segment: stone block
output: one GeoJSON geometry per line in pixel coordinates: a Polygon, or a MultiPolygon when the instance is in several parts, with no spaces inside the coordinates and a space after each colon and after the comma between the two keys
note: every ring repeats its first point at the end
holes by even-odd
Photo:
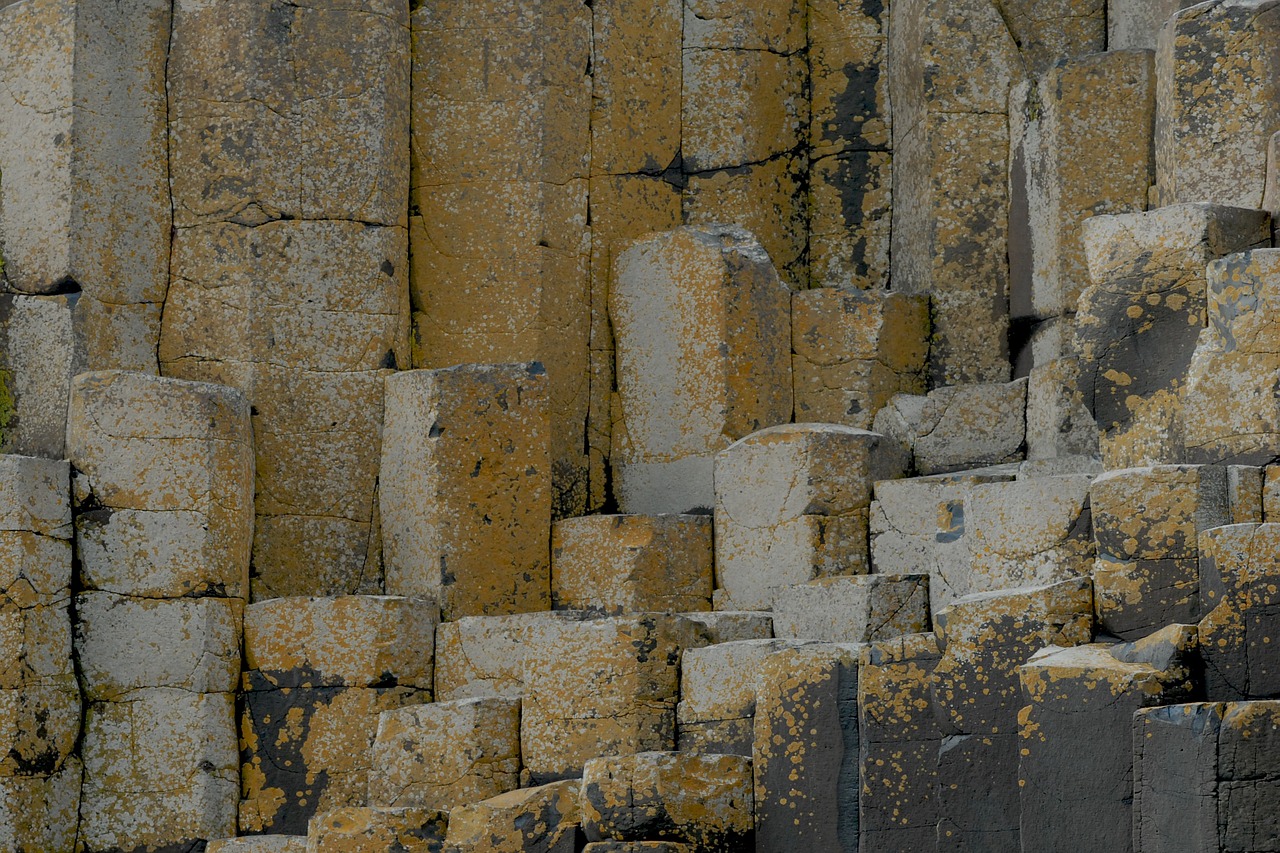
{"type": "Polygon", "coordinates": [[[1031,74],[1043,74],[1062,60],[1103,50],[1106,43],[1106,0],[1051,0],[1047,3],[1042,0],[1000,0],[997,9],[1019,49],[1023,61],[1031,74]]]}
{"type": "Polygon", "coordinates": [[[1183,461],[1185,438],[1180,394],[1205,317],[1206,295],[1205,264],[1216,258],[1269,242],[1268,216],[1263,212],[1205,204],[1186,204],[1141,213],[1093,217],[1084,224],[1082,237],[1092,284],[1080,296],[1075,342],[1080,352],[1080,388],[1100,430],[1103,461],[1109,469],[1183,461]]]}
{"type": "Polygon", "coordinates": [[[1240,524],[1213,528],[1202,533],[1199,542],[1200,638],[1205,667],[1206,695],[1218,699],[1250,699],[1280,697],[1280,659],[1269,647],[1280,624],[1280,524],[1240,524]]]}
{"type": "Polygon", "coordinates": [[[1249,0],[1243,3],[1215,1],[1210,5],[1201,4],[1174,12],[1161,27],[1157,45],[1156,64],[1158,81],[1155,156],[1158,197],[1161,205],[1202,202],[1260,209],[1265,185],[1267,144],[1280,125],[1280,111],[1277,107],[1280,79],[1273,70],[1280,57],[1280,9],[1267,0],[1249,0]]]}
{"type": "Polygon", "coordinates": [[[726,642],[686,650],[681,663],[680,699],[677,709],[677,745],[681,752],[733,754],[750,756],[752,748],[756,702],[756,678],[765,660],[775,653],[801,644],[785,640],[757,639],[726,642]]]}
{"type": "Polygon", "coordinates": [[[774,631],[778,638],[805,639],[831,643],[865,643],[925,631],[929,626],[929,577],[925,575],[877,575],[823,578],[804,584],[776,587],[772,604],[774,631]]]}
{"type": "Polygon", "coordinates": [[[256,486],[253,563],[254,600],[291,595],[324,595],[381,591],[376,530],[372,529],[380,452],[385,368],[408,365],[408,307],[404,297],[406,238],[404,228],[368,226],[358,221],[274,221],[254,227],[229,222],[181,229],[175,238],[172,263],[174,282],[168,293],[158,358],[167,375],[228,384],[243,390],[254,410],[256,486]]]}
{"type": "Polygon", "coordinates": [[[943,736],[936,756],[938,783],[936,791],[938,814],[936,851],[951,851],[979,850],[989,853],[1017,853],[1021,850],[1019,825],[1018,744],[1016,733],[992,735],[963,734],[943,736]],[[974,790],[984,791],[982,798],[971,796],[974,790]]]}
{"type": "Polygon", "coordinates": [[[1264,521],[1263,496],[1263,485],[1266,466],[1246,465],[1226,465],[1229,514],[1232,523],[1258,523],[1264,521]]]}
{"type": "Polygon", "coordinates": [[[305,839],[306,849],[314,853],[361,853],[365,851],[394,850],[410,853],[439,853],[443,851],[449,816],[447,812],[435,809],[399,808],[345,807],[327,812],[312,819],[305,839]]]}
{"type": "Polygon", "coordinates": [[[1028,460],[1052,460],[1066,457],[1079,456],[1095,459],[1100,455],[1097,426],[1079,388],[1080,367],[1078,358],[1068,357],[1041,362],[1033,357],[1036,364],[1028,375],[1026,411],[1026,455],[1028,460]]]}
{"type": "Polygon", "coordinates": [[[706,644],[698,627],[678,616],[651,615],[548,624],[545,643],[529,650],[524,663],[524,696],[521,713],[521,744],[523,765],[536,784],[576,776],[589,758],[656,750],[674,749],[680,663],[683,650],[706,644]]]}
{"type": "Polygon", "coordinates": [[[371,2],[354,8],[334,2],[275,8],[237,1],[214,8],[193,1],[176,4],[168,70],[174,212],[178,228],[230,221],[252,226],[279,219],[352,221],[380,225],[405,225],[404,195],[408,185],[410,49],[408,9],[395,3],[371,2]],[[271,31],[277,38],[248,44],[243,33],[271,31]],[[339,75],[321,69],[342,69],[339,75]]]}
{"type": "Polygon", "coordinates": [[[373,806],[432,808],[446,811],[504,793],[519,787],[520,756],[520,701],[512,699],[482,698],[416,705],[382,713],[372,751],[368,798],[373,806]]]}
{"type": "Polygon", "coordinates": [[[869,567],[867,520],[873,481],[899,475],[901,469],[895,447],[878,434],[837,425],[821,424],[786,424],[752,433],[719,453],[715,461],[715,543],[717,584],[739,609],[767,609],[775,587],[833,575],[864,573],[869,567]]]}
{"type": "Polygon", "coordinates": [[[234,693],[199,694],[177,689],[159,688],[135,691],[117,701],[91,703],[86,711],[82,752],[84,771],[78,844],[90,851],[194,846],[202,839],[225,838],[236,834],[237,775],[234,693]]]}
{"type": "Polygon", "coordinates": [[[687,843],[697,849],[719,853],[745,853],[754,849],[752,760],[738,755],[645,752],[636,755],[588,760],[582,780],[583,826],[588,840],[668,840],[687,843]]]}
{"type": "Polygon", "coordinates": [[[595,515],[557,521],[551,529],[551,599],[557,608],[581,609],[613,615],[628,613],[700,611],[710,610],[713,581],[712,518],[704,515],[595,515]]]}
{"type": "Polygon", "coordinates": [[[897,395],[875,416],[872,429],[900,444],[912,459],[915,471],[922,475],[951,472],[1021,460],[1024,456],[1027,380],[1022,379],[1009,383],[941,387],[925,395],[897,395]]]}
{"type": "Polygon", "coordinates": [[[498,615],[549,609],[550,603],[550,558],[548,536],[551,517],[551,463],[548,440],[549,410],[546,372],[536,363],[514,365],[467,365],[446,369],[402,372],[388,377],[380,491],[388,592],[438,599],[445,621],[463,616],[498,615]]]}
{"type": "Polygon", "coordinates": [[[81,731],[81,696],[74,675],[65,675],[11,689],[0,689],[0,776],[52,777],[66,766],[77,746],[81,731]]]}
{"type": "Polygon", "coordinates": [[[577,780],[565,780],[512,791],[451,811],[446,850],[450,853],[574,853],[581,844],[581,783],[577,780]]]}
{"type": "Polygon", "coordinates": [[[65,295],[37,296],[0,294],[0,317],[4,318],[0,334],[0,382],[9,398],[4,424],[0,429],[0,448],[3,452],[50,458],[64,458],[69,390],[72,377],[84,369],[84,354],[78,344],[72,309],[75,299],[65,295]]]}
{"type": "Polygon", "coordinates": [[[71,388],[67,457],[76,468],[76,532],[84,587],[131,595],[171,597],[208,593],[246,598],[250,539],[252,532],[254,462],[248,403],[238,391],[222,386],[113,370],[78,375],[71,388]]]}
{"type": "Polygon", "coordinates": [[[1178,11],[1194,4],[1192,0],[1107,0],[1107,45],[1110,50],[1146,49],[1153,50],[1157,47],[1158,35],[1163,25],[1178,11]]]}
{"type": "MultiPolygon", "coordinates": [[[[890,265],[893,155],[887,150],[849,150],[810,160],[808,197],[809,283],[818,288],[851,287],[869,291],[884,287],[890,281],[890,265]]],[[[848,94],[857,99],[863,97],[864,89],[851,82],[848,94]]],[[[867,69],[854,67],[855,75],[867,69]]]]}
{"type": "Polygon", "coordinates": [[[70,757],[60,772],[50,776],[0,776],[0,845],[12,850],[29,849],[65,850],[74,849],[77,832],[81,786],[83,768],[78,758],[70,757]]]}
{"type": "Polygon", "coordinates": [[[1207,264],[1207,325],[1201,330],[1188,370],[1183,400],[1188,461],[1263,465],[1280,456],[1280,410],[1273,391],[1278,337],[1272,327],[1280,310],[1280,294],[1270,282],[1280,267],[1280,250],[1262,249],[1227,256],[1207,264]]]}
{"type": "Polygon", "coordinates": [[[769,639],[773,637],[771,613],[762,611],[738,611],[723,610],[708,613],[704,612],[681,613],[681,616],[698,626],[705,634],[711,644],[726,643],[745,640],[769,639]]]}
{"type": "Polygon", "coordinates": [[[857,699],[860,646],[819,644],[778,652],[765,661],[759,672],[752,760],[754,781],[756,853],[790,853],[798,848],[849,853],[858,850],[859,742],[857,699]]]}
{"type": "Polygon", "coordinates": [[[873,643],[862,649],[858,677],[858,710],[859,756],[862,772],[859,802],[859,850],[863,853],[915,853],[935,849],[937,813],[936,799],[937,757],[941,736],[932,707],[932,673],[941,655],[937,640],[933,634],[915,634],[873,643]]]}
{"type": "Polygon", "coordinates": [[[205,853],[307,853],[307,840],[306,836],[266,835],[210,840],[205,849],[205,853]]]}
{"type": "Polygon", "coordinates": [[[682,228],[641,239],[616,256],[609,304],[617,348],[617,390],[611,462],[616,493],[622,512],[679,512],[713,506],[712,466],[715,453],[758,429],[790,421],[790,293],[777,276],[759,243],[741,228],[720,226],[682,228]]]}
{"type": "Polygon", "coordinates": [[[373,687],[311,686],[279,685],[270,674],[251,669],[243,675],[241,696],[240,781],[239,830],[244,833],[305,834],[311,818],[337,808],[367,805],[372,750],[381,712],[429,701],[430,691],[392,684],[373,687]]]}
{"type": "MultiPolygon", "coordinates": [[[[0,689],[18,689],[72,676],[74,672],[72,657],[72,628],[68,608],[71,600],[65,588],[55,593],[41,593],[33,589],[27,578],[18,576],[0,596],[0,689]]],[[[0,541],[0,560],[16,557],[20,570],[24,561],[20,551],[3,545],[0,541]]],[[[53,556],[66,556],[65,549],[58,549],[53,556]]]]}
{"type": "Polygon", "coordinates": [[[86,699],[91,702],[124,701],[133,691],[157,688],[176,689],[198,694],[233,693],[239,681],[241,661],[241,635],[244,604],[239,599],[201,598],[161,599],[132,598],[104,592],[87,592],[76,596],[76,652],[86,699]]]}
{"type": "Polygon", "coordinates": [[[1075,312],[1080,293],[1089,283],[1081,239],[1081,224],[1092,215],[1137,213],[1146,209],[1148,190],[1153,180],[1152,145],[1155,99],[1153,56],[1149,50],[1113,51],[1072,58],[1050,68],[1042,77],[1016,88],[1010,97],[1011,138],[1014,144],[1011,163],[1011,311],[1014,316],[1052,317],[1075,312]]]}
{"type": "MultiPolygon", "coordinates": [[[[27,533],[64,540],[71,539],[70,476],[68,463],[63,460],[51,460],[19,455],[2,454],[0,458],[0,535],[27,533]]],[[[40,573],[27,575],[28,580],[40,592],[48,593],[69,586],[70,576],[64,568],[50,565],[40,573]]],[[[8,568],[5,587],[13,581],[13,561],[5,561],[8,568]]]]}
{"type": "Polygon", "coordinates": [[[1113,645],[1094,644],[1065,649],[1051,646],[1036,653],[1019,669],[1026,706],[1019,712],[1021,815],[1021,837],[1024,848],[1047,851],[1072,851],[1094,847],[1127,849],[1134,822],[1132,807],[1133,784],[1132,718],[1140,708],[1172,704],[1193,698],[1199,689],[1197,633],[1193,626],[1174,624],[1133,643],[1113,645]],[[1080,820],[1081,808],[1088,810],[1089,820],[1080,820]]]}
{"type": "Polygon", "coordinates": [[[688,845],[675,842],[663,841],[601,841],[587,844],[583,849],[583,853],[692,853],[694,848],[688,845]]]}
{"type": "Polygon", "coordinates": [[[438,625],[435,641],[435,699],[440,702],[482,697],[517,698],[523,695],[525,658],[532,650],[552,649],[563,627],[588,618],[588,614],[578,611],[558,611],[484,617],[468,617],[438,625]]]}
{"type": "Polygon", "coordinates": [[[830,287],[798,292],[792,298],[792,324],[793,378],[797,421],[833,423],[869,430],[876,413],[897,393],[923,394],[929,327],[928,298],[885,291],[860,292],[830,287]]]}

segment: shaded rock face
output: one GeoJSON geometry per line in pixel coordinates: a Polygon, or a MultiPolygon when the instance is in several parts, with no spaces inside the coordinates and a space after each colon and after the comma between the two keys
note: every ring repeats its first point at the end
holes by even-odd
{"type": "Polygon", "coordinates": [[[0,850],[102,853],[409,853],[983,853],[1277,850],[1280,702],[1280,255],[1271,246],[1280,197],[1280,0],[306,0],[0,0],[0,850]]]}

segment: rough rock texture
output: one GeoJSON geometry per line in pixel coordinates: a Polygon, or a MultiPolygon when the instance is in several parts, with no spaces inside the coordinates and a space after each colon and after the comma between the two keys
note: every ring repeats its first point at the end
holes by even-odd
{"type": "Polygon", "coordinates": [[[73,376],[83,371],[85,355],[76,335],[72,308],[78,302],[74,297],[62,295],[38,296],[4,293],[0,297],[0,384],[8,398],[0,418],[0,452],[60,459],[65,456],[69,391],[73,376]]]}
{"type": "Polygon", "coordinates": [[[964,385],[936,389],[927,395],[897,395],[874,418],[872,429],[901,444],[909,455],[916,474],[927,475],[1022,460],[1024,454],[1027,381],[1019,380],[1011,383],[964,385]]]}
{"type": "Polygon", "coordinates": [[[442,701],[484,697],[518,698],[523,694],[525,658],[530,654],[549,654],[560,634],[567,625],[588,618],[588,614],[578,611],[560,611],[485,617],[469,617],[438,625],[435,641],[435,700],[442,701]]]}
{"type": "Polygon", "coordinates": [[[929,579],[927,575],[877,575],[825,578],[802,584],[776,587],[772,602],[774,633],[779,638],[805,639],[832,643],[863,643],[926,631],[929,626],[929,579]]]}
{"type": "Polygon", "coordinates": [[[581,783],[577,780],[564,780],[539,786],[515,790],[450,811],[446,853],[574,853],[581,845],[581,783]]]}
{"type": "Polygon", "coordinates": [[[380,487],[387,592],[437,598],[445,621],[465,616],[510,614],[550,608],[550,557],[548,540],[551,511],[548,378],[540,363],[500,365],[466,365],[450,369],[409,371],[388,376],[380,487]]]}
{"type": "Polygon", "coordinates": [[[439,853],[443,851],[449,816],[447,812],[434,809],[400,808],[346,807],[326,812],[313,818],[308,827],[305,843],[308,853],[363,853],[367,851],[397,850],[406,853],[439,853]]]}
{"type": "Polygon", "coordinates": [[[1280,615],[1280,585],[1277,581],[1280,564],[1280,524],[1238,524],[1209,529],[1200,535],[1200,587],[1201,605],[1200,638],[1205,665],[1206,695],[1214,699],[1274,698],[1280,695],[1280,662],[1270,649],[1280,615]]]}
{"type": "Polygon", "coordinates": [[[206,853],[306,853],[307,845],[307,838],[303,836],[268,835],[264,836],[232,838],[211,840],[205,848],[206,853]]]}
{"type": "Polygon", "coordinates": [[[792,408],[790,353],[790,292],[780,280],[764,250],[748,232],[736,227],[686,227],[639,240],[617,256],[609,304],[617,348],[617,389],[612,451],[613,482],[619,505],[624,512],[684,512],[713,505],[712,465],[716,453],[753,431],[789,421],[792,408]]]}

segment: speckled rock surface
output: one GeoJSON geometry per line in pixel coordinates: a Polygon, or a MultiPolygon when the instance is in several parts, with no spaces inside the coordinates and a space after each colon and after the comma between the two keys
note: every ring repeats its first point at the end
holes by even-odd
{"type": "Polygon", "coordinates": [[[564,780],[539,786],[512,791],[451,811],[446,851],[450,853],[573,853],[581,843],[581,783],[577,780],[564,780]]]}
{"type": "Polygon", "coordinates": [[[405,853],[439,853],[443,851],[449,816],[447,812],[433,809],[401,808],[346,807],[326,812],[311,820],[305,842],[307,853],[362,853],[366,851],[396,850],[405,853]]]}
{"type": "Polygon", "coordinates": [[[775,587],[772,606],[775,637],[805,639],[831,643],[862,643],[922,632],[929,627],[929,579],[927,575],[875,575],[824,578],[804,584],[775,587]]]}
{"type": "Polygon", "coordinates": [[[935,389],[927,395],[897,395],[874,418],[872,429],[901,444],[908,454],[915,472],[924,476],[1016,461],[1024,457],[1027,381],[1019,380],[1011,383],[965,385],[935,389]]]}
{"type": "Polygon", "coordinates": [[[1276,579],[1280,564],[1280,524],[1236,524],[1203,531],[1199,540],[1201,608],[1200,637],[1204,660],[1207,695],[1213,698],[1232,699],[1272,698],[1280,694],[1280,661],[1269,650],[1280,613],[1280,596],[1276,579]]]}

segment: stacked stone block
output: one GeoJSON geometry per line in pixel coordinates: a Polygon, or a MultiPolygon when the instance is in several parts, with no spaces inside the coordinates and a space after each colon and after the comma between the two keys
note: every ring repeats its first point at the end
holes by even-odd
{"type": "Polygon", "coordinates": [[[245,659],[247,671],[243,674],[240,741],[241,773],[240,830],[244,833],[305,834],[310,819],[337,808],[367,805],[380,713],[431,701],[433,674],[433,639],[438,613],[434,601],[393,596],[345,596],[333,598],[282,598],[250,605],[245,612],[245,659]]]}
{"type": "Polygon", "coordinates": [[[237,787],[235,694],[240,674],[241,621],[247,592],[252,513],[253,460],[249,405],[242,394],[227,387],[125,372],[106,371],[79,375],[72,385],[67,443],[74,474],[75,527],[82,589],[76,600],[76,644],[87,705],[81,750],[85,768],[78,844],[87,850],[155,848],[235,835],[237,787]]]}
{"type": "Polygon", "coordinates": [[[465,617],[456,621],[441,623],[435,633],[435,700],[442,702],[471,698],[491,697],[516,699],[523,695],[526,657],[549,654],[562,631],[589,616],[583,611],[557,611],[486,617],[465,617]]]}
{"type": "Polygon", "coordinates": [[[444,849],[452,853],[574,853],[581,848],[582,783],[574,778],[509,792],[451,811],[449,817],[449,830],[444,849]]]}
{"type": "Polygon", "coordinates": [[[921,475],[950,472],[1017,461],[1025,457],[1027,380],[1019,380],[1009,383],[973,384],[938,388],[925,395],[900,394],[892,398],[874,418],[872,429],[900,444],[910,459],[910,469],[921,475]]]}
{"type": "Polygon", "coordinates": [[[1238,524],[1209,529],[1200,535],[1200,588],[1202,617],[1199,626],[1205,669],[1206,695],[1213,700],[1280,697],[1280,660],[1271,650],[1280,611],[1280,588],[1277,584],[1277,573],[1280,569],[1280,524],[1238,524]]]}
{"type": "MultiPolygon", "coordinates": [[[[395,850],[407,853],[440,853],[444,848],[449,816],[448,812],[432,809],[398,808],[345,807],[327,812],[312,819],[309,824],[306,837],[302,839],[304,849],[312,853],[361,853],[374,850],[395,850]]],[[[259,836],[259,838],[280,838],[286,836],[259,836]]]]}

